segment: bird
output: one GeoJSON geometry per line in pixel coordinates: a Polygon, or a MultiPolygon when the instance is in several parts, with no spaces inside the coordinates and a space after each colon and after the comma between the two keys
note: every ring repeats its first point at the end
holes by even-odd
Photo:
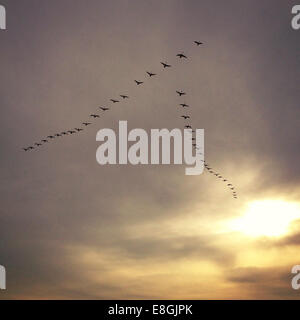
{"type": "Polygon", "coordinates": [[[179,90],[175,91],[180,95],[178,96],[186,95],[186,93],[182,91],[177,91],[179,90]]]}
{"type": "Polygon", "coordinates": [[[150,76],[149,77],[155,76],[157,74],[153,73],[147,71],[146,73],[150,76]]]}
{"type": "Polygon", "coordinates": [[[181,59],[182,58],[186,58],[187,60],[187,56],[182,53],[178,53],[180,54],[175,55],[181,59]]]}
{"type": "Polygon", "coordinates": [[[171,65],[167,63],[161,62],[161,64],[162,64],[164,68],[170,68],[171,66],[171,65]]]}
{"type": "Polygon", "coordinates": [[[102,110],[105,111],[109,110],[109,108],[105,107],[98,107],[102,110]]]}
{"type": "MultiPolygon", "coordinates": [[[[61,132],[60,134],[50,135],[46,138],[51,139],[55,139],[55,137],[60,137],[63,135],[74,134],[78,132],[85,130],[81,128],[75,128],[74,130],[70,130],[66,132],[61,132]]],[[[215,172],[205,161],[203,158],[199,161],[205,162],[205,167],[209,173],[213,174],[217,177],[222,181],[227,182],[227,179],[224,179],[220,174],[215,172]]],[[[41,143],[45,143],[50,142],[46,139],[42,139],[40,143],[36,143],[32,146],[25,148],[21,148],[25,151],[36,149],[35,146],[38,147],[44,145],[41,143]]],[[[227,185],[231,191],[234,198],[237,199],[237,194],[232,184],[228,183],[227,185]]],[[[175,54],[180,59],[188,59],[187,55],[183,52],[175,54]]],[[[172,65],[166,62],[160,62],[164,69],[172,67],[172,65]]],[[[180,96],[180,97],[187,94],[184,92],[179,90],[175,92],[180,96]]],[[[189,132],[195,133],[195,132],[190,125],[187,125],[183,128],[190,129],[189,132]]],[[[147,75],[150,77],[156,76],[156,74],[148,71],[146,71],[147,75]]],[[[118,95],[123,99],[129,99],[129,95],[120,94],[122,95],[118,95]]],[[[91,114],[90,117],[96,118],[100,118],[99,114],[91,114]]],[[[143,81],[134,80],[137,85],[140,85],[144,83],[143,81]]],[[[181,103],[180,106],[184,108],[190,106],[185,103],[181,103]]],[[[83,122],[82,125],[87,126],[93,124],[90,122],[83,122]]],[[[191,118],[187,115],[182,115],[181,117],[186,120],[191,118]]],[[[199,41],[193,41],[198,46],[202,45],[203,43],[199,41]]],[[[191,145],[196,149],[200,149],[195,142],[191,145]]],[[[111,99],[109,100],[113,103],[121,102],[119,100],[111,99]]],[[[103,111],[109,110],[109,108],[103,107],[98,107],[103,111]]],[[[192,141],[196,140],[196,138],[191,138],[192,141]]],[[[198,152],[196,153],[204,155],[198,152]]]]}
{"type": "Polygon", "coordinates": [[[61,132],[62,135],[68,135],[68,133],[64,131],[65,132],[61,132]]]}

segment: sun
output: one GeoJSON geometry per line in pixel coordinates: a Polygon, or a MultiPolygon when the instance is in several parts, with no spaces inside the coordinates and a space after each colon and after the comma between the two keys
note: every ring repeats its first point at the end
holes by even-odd
{"type": "Polygon", "coordinates": [[[296,203],[279,200],[265,200],[261,201],[254,201],[249,204],[244,214],[240,217],[229,222],[231,231],[232,230],[241,232],[249,236],[258,237],[262,236],[275,237],[279,237],[284,235],[288,232],[291,222],[300,218],[300,206],[296,203]]]}

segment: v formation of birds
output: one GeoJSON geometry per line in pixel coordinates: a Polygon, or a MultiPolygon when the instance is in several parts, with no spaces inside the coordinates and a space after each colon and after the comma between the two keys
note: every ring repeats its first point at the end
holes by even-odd
{"type": "MultiPolygon", "coordinates": [[[[39,148],[50,141],[68,135],[72,135],[85,130],[77,127],[75,128],[58,133],[50,135],[43,139],[33,145],[21,149],[27,152],[39,148]]],[[[230,190],[232,194],[233,198],[237,199],[237,193],[232,183],[229,183],[228,179],[224,178],[221,174],[217,173],[204,159],[204,167],[208,172],[216,177],[226,184],[226,185],[230,190]]],[[[179,53],[175,56],[180,60],[189,58],[183,53],[179,53]]],[[[97,120],[95,119],[100,118],[99,112],[90,114],[90,119],[97,120]]],[[[166,62],[160,62],[164,70],[173,66],[166,62]]],[[[80,123],[86,128],[93,123],[91,120],[80,123]]],[[[146,71],[148,78],[151,78],[157,76],[157,74],[152,72],[146,71]]],[[[180,90],[176,91],[180,99],[182,96],[186,96],[186,93],[180,90]]],[[[103,106],[99,107],[102,113],[110,110],[110,108],[103,106]]],[[[190,124],[186,124],[183,128],[192,130],[192,134],[195,132],[190,124]]],[[[185,114],[180,116],[185,120],[191,120],[190,115],[185,114]]],[[[184,102],[179,104],[183,109],[189,108],[189,105],[184,102]]],[[[134,80],[137,86],[143,85],[145,81],[134,80]]],[[[125,94],[121,94],[120,97],[122,100],[129,99],[129,96],[125,94]]],[[[204,44],[199,41],[194,41],[194,44],[199,47],[204,44]]],[[[111,103],[115,104],[121,101],[117,99],[110,99],[111,103]]],[[[193,146],[197,151],[199,148],[196,143],[193,143],[193,146]]],[[[196,140],[193,137],[192,140],[196,140]]]]}

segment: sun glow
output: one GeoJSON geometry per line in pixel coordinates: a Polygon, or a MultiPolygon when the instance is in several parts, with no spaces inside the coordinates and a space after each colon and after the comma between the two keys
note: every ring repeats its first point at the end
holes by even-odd
{"type": "Polygon", "coordinates": [[[266,200],[262,201],[256,201],[249,203],[246,212],[239,218],[232,220],[229,224],[230,229],[241,232],[247,235],[255,237],[263,236],[274,237],[278,237],[286,234],[292,221],[300,218],[300,208],[299,204],[278,200],[266,200]]]}

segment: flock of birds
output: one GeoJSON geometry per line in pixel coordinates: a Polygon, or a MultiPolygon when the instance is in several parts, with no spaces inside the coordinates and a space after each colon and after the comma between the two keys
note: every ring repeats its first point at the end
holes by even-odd
{"type": "MultiPolygon", "coordinates": [[[[71,135],[84,131],[84,129],[80,127],[75,127],[75,128],[65,131],[49,135],[45,138],[37,142],[30,146],[22,148],[25,152],[40,148],[42,146],[48,143],[54,139],[60,138],[64,136],[71,135]]],[[[203,160],[205,169],[211,174],[212,174],[225,183],[230,190],[232,194],[233,198],[237,199],[237,193],[234,186],[225,178],[220,174],[213,169],[205,160],[203,160]]],[[[183,53],[179,53],[175,56],[181,60],[188,59],[187,55],[183,53]]],[[[98,111],[97,113],[90,114],[89,118],[94,120],[101,117],[98,111]]],[[[172,67],[172,65],[166,62],[160,62],[163,69],[167,69],[172,67]]],[[[110,107],[100,106],[98,110],[102,113],[110,110],[110,107]]],[[[179,97],[187,96],[185,91],[180,90],[175,90],[179,97]]],[[[181,117],[182,119],[190,121],[191,119],[190,115],[184,113],[181,117]]],[[[92,124],[91,120],[80,123],[85,128],[92,124]]],[[[157,74],[152,72],[146,71],[147,76],[150,78],[157,76],[157,74]]],[[[193,134],[195,131],[190,124],[185,124],[184,128],[192,130],[193,134]]],[[[193,143],[193,147],[197,150],[199,150],[199,146],[194,142],[196,138],[192,136],[193,143]]],[[[183,102],[179,104],[183,109],[191,107],[184,102],[183,102]]],[[[129,99],[129,96],[125,94],[121,94],[119,95],[122,100],[129,99]]],[[[145,81],[134,80],[137,86],[143,85],[145,81]]],[[[120,99],[110,99],[111,103],[115,104],[120,102],[120,99]]],[[[204,44],[199,41],[194,41],[195,46],[200,46],[204,44]]]]}

